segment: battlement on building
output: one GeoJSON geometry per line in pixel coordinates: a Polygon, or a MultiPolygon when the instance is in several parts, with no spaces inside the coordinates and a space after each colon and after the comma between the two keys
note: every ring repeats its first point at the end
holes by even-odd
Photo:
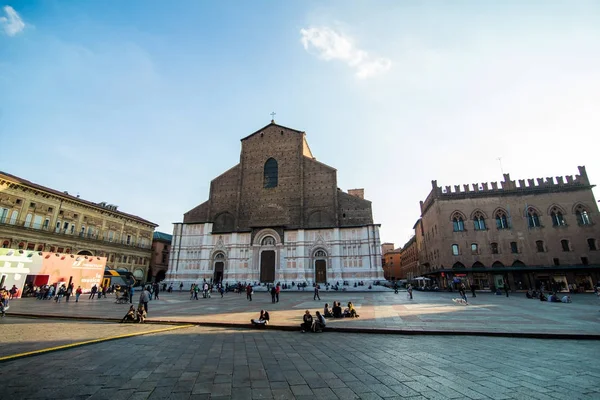
{"type": "Polygon", "coordinates": [[[519,195],[534,194],[575,190],[592,188],[586,172],[585,166],[578,166],[579,174],[575,176],[571,175],[552,177],[511,180],[510,174],[503,174],[504,180],[499,182],[488,182],[457,185],[441,187],[437,185],[437,180],[432,180],[432,190],[424,201],[420,201],[421,211],[422,214],[431,206],[436,199],[442,200],[478,197],[486,197],[506,195],[519,195]]]}

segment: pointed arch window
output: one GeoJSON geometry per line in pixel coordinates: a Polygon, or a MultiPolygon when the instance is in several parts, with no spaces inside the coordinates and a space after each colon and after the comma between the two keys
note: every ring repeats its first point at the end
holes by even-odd
{"type": "Polygon", "coordinates": [[[591,221],[588,213],[586,209],[581,205],[580,205],[578,206],[577,206],[575,214],[576,214],[576,218],[579,225],[591,225],[591,221]]]}
{"type": "Polygon", "coordinates": [[[509,229],[507,214],[502,210],[499,211],[495,213],[497,214],[495,215],[497,227],[499,229],[509,229]]]}
{"type": "Polygon", "coordinates": [[[538,212],[533,208],[528,208],[527,211],[528,228],[534,228],[539,227],[541,226],[538,212]]]}
{"type": "Polygon", "coordinates": [[[278,165],[277,161],[273,158],[269,158],[266,162],[264,166],[264,188],[274,188],[278,186],[278,165]]]}
{"type": "Polygon", "coordinates": [[[553,226],[566,226],[566,223],[564,219],[563,214],[559,208],[555,207],[554,207],[551,212],[551,217],[553,226]]]}
{"type": "Polygon", "coordinates": [[[464,219],[462,215],[458,213],[455,213],[452,218],[453,226],[453,231],[456,232],[461,232],[465,230],[464,225],[464,219]]]}
{"type": "Polygon", "coordinates": [[[474,225],[474,229],[479,231],[484,230],[486,230],[486,226],[485,219],[482,213],[480,212],[476,212],[473,218],[474,225]]]}

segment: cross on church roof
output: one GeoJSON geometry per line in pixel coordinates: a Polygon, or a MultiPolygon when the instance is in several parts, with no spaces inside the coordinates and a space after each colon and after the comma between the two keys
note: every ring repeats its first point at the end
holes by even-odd
{"type": "Polygon", "coordinates": [[[274,122],[274,117],[276,114],[277,113],[273,112],[270,114],[272,117],[272,118],[271,122],[274,122]]]}

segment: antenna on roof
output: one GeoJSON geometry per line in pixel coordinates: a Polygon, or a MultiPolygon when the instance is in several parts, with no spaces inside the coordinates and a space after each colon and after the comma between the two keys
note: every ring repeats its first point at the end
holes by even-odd
{"type": "Polygon", "coordinates": [[[502,163],[502,157],[498,157],[497,159],[499,162],[502,174],[503,176],[504,174],[502,163]]]}

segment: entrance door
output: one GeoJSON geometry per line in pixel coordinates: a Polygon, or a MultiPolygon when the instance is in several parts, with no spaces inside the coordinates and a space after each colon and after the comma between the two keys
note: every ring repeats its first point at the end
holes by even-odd
{"type": "Polygon", "coordinates": [[[217,283],[221,282],[223,278],[224,264],[223,262],[216,262],[215,264],[215,268],[213,278],[213,283],[217,283]]]}
{"type": "Polygon", "coordinates": [[[261,283],[273,283],[275,276],[275,251],[271,250],[261,252],[261,262],[260,279],[261,283]]]}
{"type": "Polygon", "coordinates": [[[326,278],[326,261],[324,260],[316,260],[315,263],[315,279],[316,283],[326,283],[327,279],[326,278]]]}

